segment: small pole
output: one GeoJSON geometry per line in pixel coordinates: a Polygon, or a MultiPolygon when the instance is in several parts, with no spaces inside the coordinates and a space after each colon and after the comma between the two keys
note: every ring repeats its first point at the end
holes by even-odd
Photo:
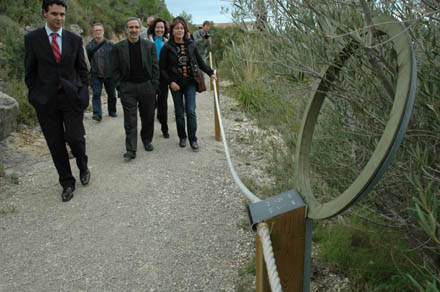
{"type": "MultiPolygon", "coordinates": [[[[275,260],[283,292],[303,292],[304,271],[305,249],[306,213],[306,206],[292,210],[292,211],[269,220],[267,222],[271,231],[271,238],[275,260]]],[[[270,292],[271,290],[266,267],[264,260],[262,244],[257,234],[256,249],[256,292],[270,292]]]]}
{"type": "MultiPolygon", "coordinates": [[[[216,141],[221,141],[221,137],[219,119],[217,113],[217,109],[216,104],[214,99],[214,104],[215,122],[215,137],[216,141]]],[[[218,100],[219,106],[220,104],[220,94],[219,79],[219,75],[217,69],[215,72],[217,79],[215,85],[216,83],[216,85],[218,100]]],[[[211,85],[213,89],[213,82],[211,79],[211,85]]]]}

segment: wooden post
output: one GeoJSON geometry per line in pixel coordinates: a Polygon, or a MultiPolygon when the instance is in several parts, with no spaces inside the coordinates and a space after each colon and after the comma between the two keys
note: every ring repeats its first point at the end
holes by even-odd
{"type": "MultiPolygon", "coordinates": [[[[271,239],[278,272],[283,292],[303,292],[304,270],[306,219],[305,217],[306,207],[304,206],[282,215],[271,219],[267,221],[268,225],[271,230],[271,239]]],[[[266,267],[264,260],[262,245],[260,239],[257,234],[256,251],[256,292],[270,292],[271,290],[266,267]]]]}
{"type": "MultiPolygon", "coordinates": [[[[214,99],[214,103],[215,121],[215,137],[216,141],[221,141],[221,137],[219,121],[218,117],[216,104],[214,99]]],[[[216,71],[216,75],[217,79],[216,82],[216,86],[218,97],[218,102],[220,106],[220,93],[219,80],[219,76],[218,71],[216,71]]],[[[213,84],[213,82],[211,79],[211,84],[213,84]]]]}
{"type": "MultiPolygon", "coordinates": [[[[210,67],[213,69],[213,65],[212,54],[210,51],[209,54],[210,67]]],[[[213,82],[214,81],[210,80],[210,91],[214,91],[213,82]]]]}

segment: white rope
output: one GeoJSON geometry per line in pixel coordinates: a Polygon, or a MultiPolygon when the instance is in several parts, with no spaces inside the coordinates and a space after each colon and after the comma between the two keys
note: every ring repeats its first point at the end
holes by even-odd
{"type": "MultiPolygon", "coordinates": [[[[258,234],[262,243],[263,249],[263,253],[267,268],[270,285],[273,292],[282,292],[282,290],[278,274],[271,243],[269,229],[266,223],[263,222],[258,224],[258,234]]],[[[238,176],[233,166],[227,144],[226,140],[223,126],[218,98],[217,86],[216,85],[216,80],[213,80],[214,95],[217,114],[219,122],[220,130],[224,148],[228,164],[233,178],[241,190],[248,199],[253,203],[260,201],[262,200],[255,196],[242,182],[238,176]]]]}
{"type": "Polygon", "coordinates": [[[217,91],[216,80],[213,80],[214,94],[216,107],[218,116],[222,139],[228,164],[229,165],[232,176],[238,185],[241,190],[245,195],[252,203],[257,203],[255,202],[261,201],[261,199],[255,196],[242,182],[236,173],[236,172],[232,164],[224,132],[221,116],[219,104],[218,99],[218,95],[217,91]]]}
{"type": "Polygon", "coordinates": [[[268,276],[272,292],[282,292],[282,288],[280,282],[275,261],[271,242],[270,237],[270,232],[267,223],[262,222],[257,225],[257,232],[261,240],[263,248],[263,252],[267,270],[268,272],[268,276]]]}

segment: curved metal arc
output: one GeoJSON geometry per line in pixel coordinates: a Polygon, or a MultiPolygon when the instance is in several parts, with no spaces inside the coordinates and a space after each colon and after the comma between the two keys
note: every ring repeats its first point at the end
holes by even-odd
{"type": "Polygon", "coordinates": [[[329,66],[324,74],[325,78],[317,84],[315,94],[308,104],[299,135],[299,141],[296,158],[296,180],[300,191],[309,207],[309,217],[315,219],[322,219],[334,216],[342,212],[354,204],[363,196],[368,193],[379,180],[395,155],[405,133],[412,111],[416,90],[416,66],[414,54],[408,34],[401,23],[389,16],[384,16],[373,19],[379,30],[387,34],[393,42],[394,48],[398,55],[399,73],[396,90],[395,99],[387,125],[375,151],[367,164],[356,179],[342,195],[326,203],[320,204],[313,194],[309,176],[310,171],[309,160],[310,151],[314,128],[323,102],[328,90],[328,84],[326,80],[336,66],[329,66]]]}

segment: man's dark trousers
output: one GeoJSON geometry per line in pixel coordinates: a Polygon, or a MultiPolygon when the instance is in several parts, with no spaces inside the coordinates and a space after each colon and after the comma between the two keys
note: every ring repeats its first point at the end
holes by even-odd
{"type": "Polygon", "coordinates": [[[86,154],[85,131],[83,124],[83,119],[84,113],[80,110],[74,110],[74,108],[65,94],[64,90],[61,89],[56,96],[55,101],[54,110],[49,113],[41,110],[36,110],[40,125],[48,145],[51,155],[59,176],[59,182],[63,188],[75,186],[75,179],[72,175],[71,167],[65,145],[67,142],[71,148],[73,156],[75,156],[77,165],[80,172],[86,171],[88,158],[86,154]]]}
{"type": "Polygon", "coordinates": [[[167,116],[168,118],[168,105],[167,101],[168,97],[168,84],[165,82],[161,82],[160,84],[158,97],[157,102],[157,118],[161,124],[161,129],[163,133],[168,133],[167,116]]]}
{"type": "Polygon", "coordinates": [[[136,83],[128,81],[121,84],[120,93],[121,103],[123,107],[124,115],[124,126],[126,134],[126,150],[136,152],[137,148],[137,109],[139,106],[139,111],[141,122],[141,131],[140,133],[141,139],[144,145],[152,142],[154,131],[155,96],[155,93],[151,85],[151,81],[148,81],[140,83],[136,83]]]}

